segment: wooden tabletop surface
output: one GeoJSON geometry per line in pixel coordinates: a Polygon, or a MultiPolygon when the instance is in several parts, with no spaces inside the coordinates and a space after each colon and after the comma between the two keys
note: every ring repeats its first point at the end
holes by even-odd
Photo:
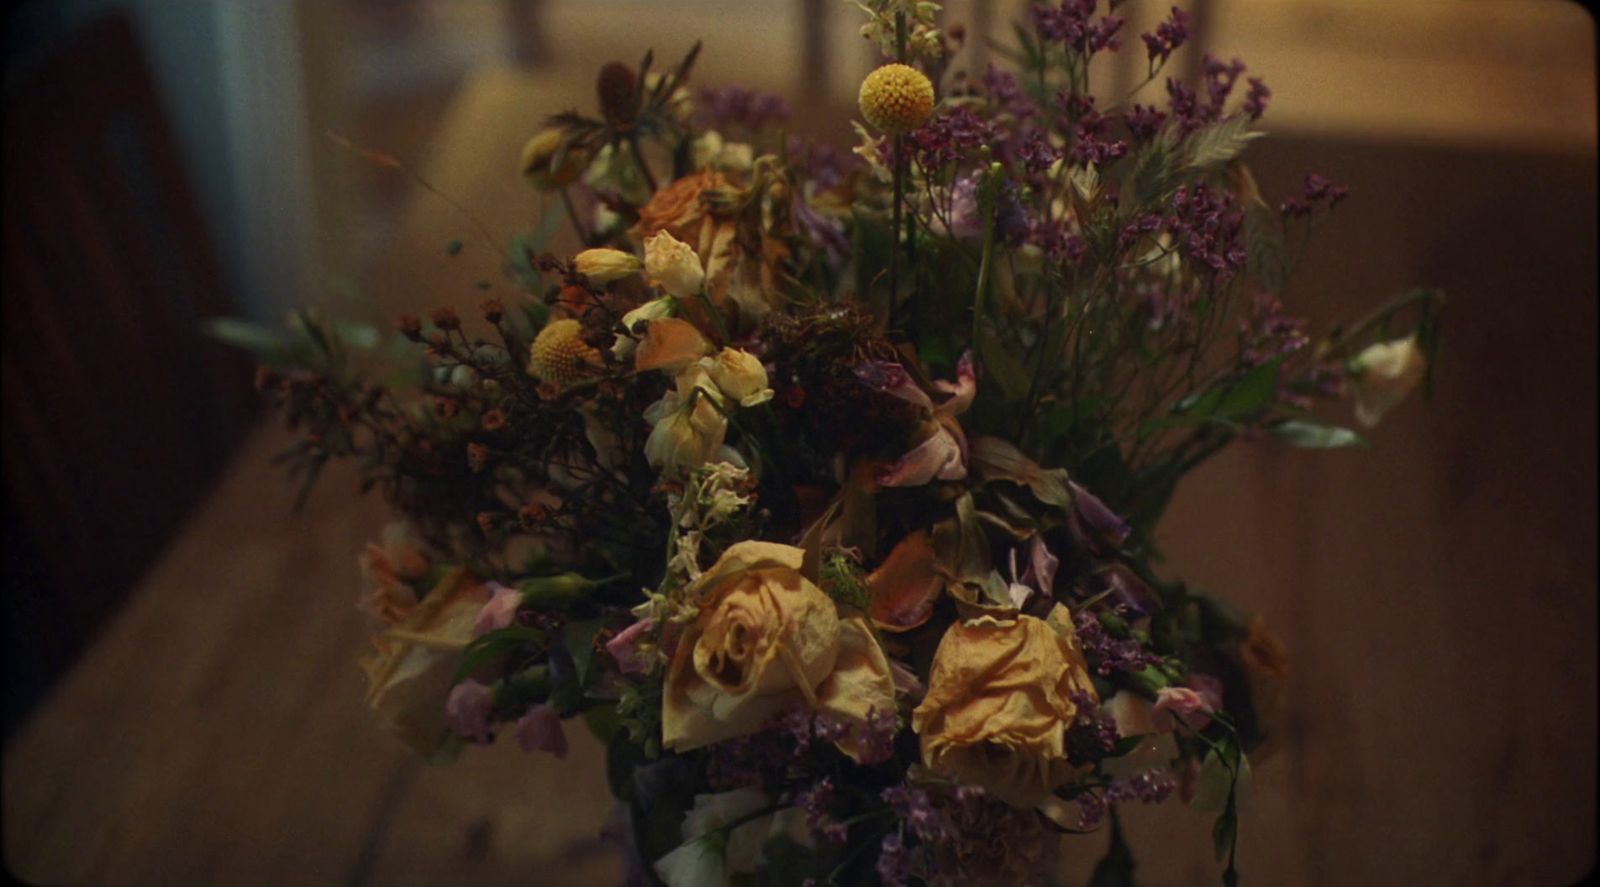
{"type": "MultiPolygon", "coordinates": [[[[1266,616],[1295,659],[1282,749],[1259,765],[1239,849],[1246,884],[1568,884],[1594,864],[1596,748],[1595,300],[1593,156],[1552,160],[1286,141],[1262,151],[1258,173],[1267,190],[1287,191],[1306,167],[1350,181],[1356,195],[1308,257],[1292,307],[1325,318],[1351,314],[1390,290],[1420,281],[1444,284],[1454,301],[1436,400],[1405,405],[1376,434],[1373,450],[1314,455],[1263,444],[1241,446],[1200,471],[1180,492],[1162,532],[1174,572],[1266,616]]],[[[385,522],[380,500],[356,497],[353,472],[331,468],[302,515],[290,514],[291,490],[267,459],[287,439],[267,427],[257,433],[121,614],[4,751],[4,854],[10,870],[31,882],[68,884],[609,884],[619,869],[598,836],[609,809],[598,750],[575,723],[567,761],[520,753],[512,743],[470,751],[448,769],[422,765],[367,716],[356,659],[365,644],[355,555],[385,522]]],[[[540,210],[507,162],[553,102],[514,75],[489,73],[465,86],[425,172],[502,236],[529,226],[540,210]]],[[[498,258],[484,248],[446,259],[443,244],[471,230],[437,200],[422,192],[402,223],[395,258],[374,276],[386,311],[477,301],[476,279],[498,280],[498,258]]],[[[1215,884],[1207,819],[1172,803],[1133,816],[1141,883],[1215,884]]],[[[1103,835],[1068,843],[1067,866],[1080,877],[1102,850],[1103,835]]]]}

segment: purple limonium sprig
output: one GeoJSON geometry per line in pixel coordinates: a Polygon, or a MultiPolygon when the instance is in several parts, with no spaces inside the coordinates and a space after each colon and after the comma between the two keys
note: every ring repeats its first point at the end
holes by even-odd
{"type": "Polygon", "coordinates": [[[1202,66],[1207,94],[1209,116],[1211,120],[1219,119],[1239,77],[1244,73],[1246,67],[1242,60],[1235,58],[1227,62],[1223,62],[1207,54],[1203,59],[1202,66]]]}
{"type": "Polygon", "coordinates": [[[1029,97],[1022,91],[1016,75],[991,63],[982,77],[983,86],[992,110],[996,112],[1008,112],[1020,121],[1037,115],[1037,108],[1029,97]]]}
{"type": "Polygon", "coordinates": [[[703,123],[710,126],[736,124],[742,125],[751,130],[756,130],[768,125],[785,121],[790,117],[791,111],[787,102],[781,95],[762,93],[739,86],[701,88],[698,94],[697,111],[703,123]]]}
{"type": "Polygon", "coordinates": [[[1080,807],[1079,827],[1083,829],[1093,828],[1102,820],[1106,812],[1112,805],[1137,801],[1144,804],[1160,803],[1171,795],[1176,786],[1175,782],[1165,770],[1153,769],[1124,779],[1113,779],[1101,794],[1086,793],[1078,797],[1077,801],[1080,807]]]}
{"type": "Polygon", "coordinates": [[[1158,64],[1163,63],[1180,47],[1185,43],[1190,35],[1190,15],[1180,8],[1175,6],[1170,9],[1169,17],[1158,25],[1154,32],[1140,35],[1146,47],[1152,69],[1158,64]]]}
{"type": "Polygon", "coordinates": [[[1121,46],[1116,34],[1124,23],[1123,17],[1111,15],[1093,19],[1099,0],[1063,0],[1059,7],[1053,7],[1045,3],[1037,3],[1032,8],[1032,16],[1037,33],[1043,40],[1060,43],[1072,49],[1093,54],[1104,50],[1115,51],[1121,46]]]}
{"type": "Polygon", "coordinates": [[[996,139],[996,130],[990,122],[981,118],[970,108],[959,107],[942,111],[908,137],[913,158],[923,170],[938,170],[949,164],[964,161],[975,155],[978,149],[996,139]]]}
{"type": "Polygon", "coordinates": [[[1241,359],[1246,366],[1253,368],[1278,358],[1298,353],[1310,344],[1310,338],[1306,333],[1306,320],[1286,314],[1280,301],[1269,293],[1256,294],[1254,311],[1251,317],[1241,323],[1242,344],[1241,359]]]}
{"type": "Polygon", "coordinates": [[[1124,116],[1124,123],[1133,139],[1138,142],[1145,142],[1155,137],[1167,119],[1167,114],[1152,106],[1134,104],[1124,116]]]}
{"type": "Polygon", "coordinates": [[[1190,259],[1211,269],[1220,281],[1224,281],[1245,266],[1247,255],[1242,234],[1244,211],[1228,192],[1214,189],[1203,182],[1179,187],[1173,195],[1166,223],[1168,229],[1190,259]]]}
{"type": "Polygon", "coordinates": [[[1272,93],[1260,77],[1251,77],[1247,80],[1249,87],[1242,109],[1252,120],[1259,119],[1265,112],[1272,93]]]}
{"type": "Polygon", "coordinates": [[[1076,764],[1086,764],[1103,758],[1112,752],[1121,736],[1117,729],[1115,719],[1101,708],[1097,700],[1091,694],[1081,691],[1074,691],[1068,695],[1076,708],[1075,717],[1065,733],[1069,761],[1076,764]]]}
{"type": "Polygon", "coordinates": [[[797,799],[797,806],[804,810],[808,827],[831,843],[842,845],[848,842],[848,826],[832,817],[830,810],[835,798],[835,788],[832,778],[825,776],[810,787],[800,793],[797,799]]]}
{"type": "Polygon", "coordinates": [[[876,871],[884,887],[907,887],[914,875],[914,857],[911,849],[907,847],[899,831],[892,831],[882,839],[876,866],[876,871]]]}
{"type": "Polygon", "coordinates": [[[1082,646],[1086,661],[1102,676],[1109,676],[1113,671],[1136,672],[1160,663],[1160,657],[1144,649],[1137,641],[1130,639],[1115,639],[1108,634],[1094,613],[1083,609],[1074,615],[1075,633],[1082,646]]]}
{"type": "Polygon", "coordinates": [[[1316,173],[1311,173],[1306,176],[1303,192],[1299,198],[1291,198],[1280,205],[1280,211],[1285,217],[1310,216],[1320,204],[1325,204],[1329,211],[1349,196],[1349,187],[1337,184],[1316,173]]]}
{"type": "Polygon", "coordinates": [[[891,808],[902,822],[923,842],[934,842],[946,836],[947,826],[925,790],[906,785],[896,785],[881,791],[880,796],[891,808]]]}

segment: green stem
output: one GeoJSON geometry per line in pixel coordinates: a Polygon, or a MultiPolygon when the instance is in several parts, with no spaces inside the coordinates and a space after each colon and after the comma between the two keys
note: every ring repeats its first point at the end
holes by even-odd
{"type": "Polygon", "coordinates": [[[986,297],[991,284],[994,245],[995,207],[993,184],[998,164],[994,164],[982,183],[980,193],[980,208],[984,216],[983,243],[974,302],[970,343],[972,347],[977,348],[986,297]]]}

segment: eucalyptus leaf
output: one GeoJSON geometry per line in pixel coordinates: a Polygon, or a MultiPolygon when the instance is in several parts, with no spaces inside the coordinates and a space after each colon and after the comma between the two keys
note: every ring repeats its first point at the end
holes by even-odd
{"type": "Polygon", "coordinates": [[[1185,143],[1185,160],[1188,167],[1195,169],[1202,169],[1223,164],[1240,155],[1252,140],[1263,137],[1263,132],[1249,130],[1252,121],[1248,115],[1237,113],[1223,120],[1193,133],[1185,143]]]}

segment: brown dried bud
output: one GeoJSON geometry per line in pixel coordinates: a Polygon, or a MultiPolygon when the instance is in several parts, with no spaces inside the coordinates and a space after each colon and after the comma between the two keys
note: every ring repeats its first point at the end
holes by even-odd
{"type": "Polygon", "coordinates": [[[422,341],[420,320],[415,315],[402,314],[394,322],[394,328],[411,341],[418,342],[422,341]]]}
{"type": "Polygon", "coordinates": [[[519,508],[518,517],[519,521],[524,528],[529,530],[536,529],[548,519],[548,509],[540,503],[529,503],[519,508]]]}
{"type": "Polygon", "coordinates": [[[487,322],[493,324],[497,324],[504,318],[504,305],[498,298],[488,298],[482,302],[480,308],[487,322]]]}
{"type": "Polygon", "coordinates": [[[496,409],[492,409],[484,412],[481,418],[482,427],[487,431],[495,431],[500,430],[506,427],[508,423],[507,416],[500,410],[496,409]]]}
{"type": "Polygon", "coordinates": [[[785,405],[791,409],[798,409],[803,406],[807,398],[807,391],[801,386],[797,384],[788,387],[785,391],[783,396],[785,405]]]}
{"type": "Polygon", "coordinates": [[[446,348],[449,344],[449,337],[443,332],[435,330],[428,337],[428,342],[437,348],[446,348]]]}
{"type": "Polygon", "coordinates": [[[495,531],[495,524],[496,522],[494,514],[490,512],[479,512],[476,516],[476,521],[482,533],[486,536],[493,536],[495,531]]]}
{"type": "Polygon", "coordinates": [[[448,398],[440,397],[434,399],[434,411],[436,416],[441,419],[447,420],[455,417],[459,411],[459,405],[454,399],[448,398]]]}
{"type": "Polygon", "coordinates": [[[597,89],[601,110],[607,122],[617,125],[631,123],[638,111],[637,77],[631,68],[619,62],[609,62],[601,68],[597,81],[597,89]]]}
{"type": "Polygon", "coordinates": [[[469,467],[473,472],[479,472],[486,466],[489,456],[489,451],[487,447],[480,443],[470,441],[467,445],[467,459],[469,467]]]}
{"type": "Polygon", "coordinates": [[[264,392],[277,389],[282,381],[282,377],[270,367],[263,365],[257,368],[255,379],[255,388],[259,391],[264,392]]]}
{"type": "Polygon", "coordinates": [[[433,309],[430,314],[430,318],[435,326],[442,330],[454,330],[460,328],[460,321],[458,315],[452,308],[446,306],[433,309]]]}

